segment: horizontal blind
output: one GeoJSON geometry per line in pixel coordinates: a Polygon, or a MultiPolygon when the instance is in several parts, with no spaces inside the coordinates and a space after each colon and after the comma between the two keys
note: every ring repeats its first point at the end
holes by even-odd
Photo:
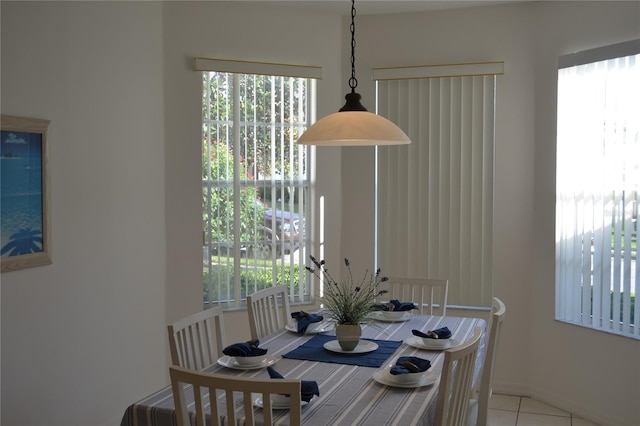
{"type": "Polygon", "coordinates": [[[556,319],[614,333],[640,338],[640,328],[636,325],[640,314],[640,306],[635,301],[640,285],[640,265],[637,261],[637,236],[638,192],[640,185],[640,56],[640,42],[615,45],[611,52],[617,54],[620,47],[635,47],[636,54],[586,63],[585,58],[600,57],[605,51],[601,49],[561,58],[558,74],[558,90],[556,240],[556,319]]]}
{"type": "Polygon", "coordinates": [[[481,74],[467,68],[452,68],[448,71],[459,76],[422,78],[392,79],[392,75],[384,74],[385,80],[378,81],[378,113],[397,123],[410,137],[412,145],[379,148],[379,182],[378,257],[380,265],[387,275],[449,279],[449,300],[452,305],[491,306],[492,262],[494,148],[495,74],[502,74],[502,63],[494,63],[487,75],[459,75],[464,73],[481,74]]]}

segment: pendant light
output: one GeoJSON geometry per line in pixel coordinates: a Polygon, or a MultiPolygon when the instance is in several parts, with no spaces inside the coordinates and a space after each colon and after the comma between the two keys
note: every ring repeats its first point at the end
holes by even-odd
{"type": "Polygon", "coordinates": [[[355,76],[355,0],[352,0],[351,15],[351,63],[352,73],[348,83],[352,91],[345,96],[346,103],[340,110],[319,120],[308,129],[298,140],[298,144],[325,146],[359,146],[408,144],[411,142],[407,135],[394,123],[381,116],[370,112],[360,103],[361,95],[355,92],[357,85],[357,80],[355,76]]]}

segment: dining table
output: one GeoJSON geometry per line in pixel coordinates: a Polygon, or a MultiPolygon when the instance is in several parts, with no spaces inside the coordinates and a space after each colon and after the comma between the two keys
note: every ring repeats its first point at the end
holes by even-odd
{"type": "MultiPolygon", "coordinates": [[[[433,425],[441,372],[446,349],[465,342],[473,336],[476,327],[480,327],[482,332],[474,374],[474,383],[479,379],[486,351],[487,325],[485,319],[449,316],[415,315],[409,312],[403,317],[391,320],[379,317],[362,325],[362,340],[365,350],[352,353],[326,349],[335,343],[335,328],[327,321],[313,333],[298,333],[296,328],[290,325],[261,339],[258,346],[268,349],[269,359],[262,368],[249,368],[236,365],[227,357],[223,357],[205,370],[210,372],[248,378],[269,378],[267,363],[285,378],[317,381],[320,395],[303,404],[301,425],[433,425]],[[412,384],[403,384],[390,381],[388,371],[401,355],[430,360],[429,379],[412,384]],[[451,332],[450,342],[445,347],[433,349],[414,336],[413,331],[437,330],[446,326],[451,332]]],[[[173,426],[177,424],[171,385],[169,385],[127,407],[120,426],[173,426]]],[[[283,410],[274,410],[275,424],[287,424],[289,418],[283,410]]],[[[261,408],[257,405],[254,409],[257,423],[262,421],[261,408]]],[[[189,410],[194,410],[192,400],[189,410]]]]}

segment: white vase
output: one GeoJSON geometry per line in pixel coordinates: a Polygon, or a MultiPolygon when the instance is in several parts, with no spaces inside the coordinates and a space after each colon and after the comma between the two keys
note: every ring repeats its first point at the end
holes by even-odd
{"type": "Polygon", "coordinates": [[[360,325],[341,324],[337,324],[335,331],[339,345],[343,351],[353,351],[357,346],[360,340],[361,335],[362,331],[360,325]]]}

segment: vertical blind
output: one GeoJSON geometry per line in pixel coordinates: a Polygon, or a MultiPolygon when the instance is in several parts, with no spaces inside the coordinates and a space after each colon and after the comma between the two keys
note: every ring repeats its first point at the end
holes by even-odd
{"type": "Polygon", "coordinates": [[[378,263],[388,276],[449,279],[449,302],[454,305],[490,306],[492,294],[492,260],[495,92],[496,76],[503,73],[503,62],[493,63],[385,69],[373,70],[378,89],[378,113],[397,123],[413,141],[409,146],[378,147],[378,250],[378,263]]]}
{"type": "Polygon", "coordinates": [[[244,307],[247,295],[271,286],[287,285],[291,302],[311,302],[314,296],[313,285],[304,268],[305,258],[311,240],[306,224],[312,212],[311,168],[313,155],[307,147],[294,143],[314,119],[312,105],[315,101],[314,78],[321,78],[321,69],[316,67],[196,58],[193,67],[202,72],[203,86],[202,128],[203,160],[202,174],[204,243],[203,248],[203,296],[205,304],[219,304],[228,309],[244,307]]]}
{"type": "Polygon", "coordinates": [[[638,192],[640,185],[640,41],[636,41],[560,57],[558,79],[556,210],[556,319],[609,332],[640,338],[640,328],[636,325],[640,314],[640,307],[635,299],[640,288],[640,265],[637,261],[638,192]]]}

